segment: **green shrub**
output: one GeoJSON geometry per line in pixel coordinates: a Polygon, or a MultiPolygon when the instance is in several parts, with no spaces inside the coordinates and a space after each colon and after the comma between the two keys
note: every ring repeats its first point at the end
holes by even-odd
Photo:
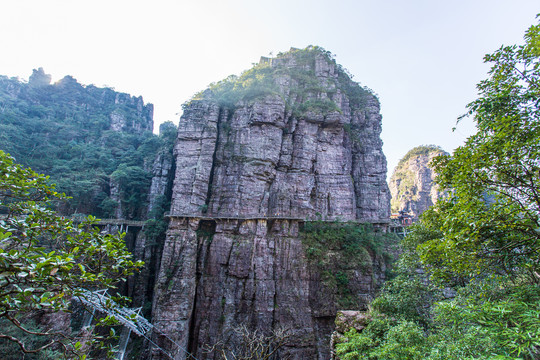
{"type": "Polygon", "coordinates": [[[342,308],[357,308],[360,300],[354,297],[349,288],[350,276],[356,270],[361,269],[367,272],[372,272],[373,258],[377,256],[390,258],[387,250],[396,240],[395,235],[375,232],[371,224],[361,224],[353,222],[341,222],[309,221],[304,224],[301,236],[307,258],[310,263],[319,269],[322,279],[327,286],[335,287],[338,298],[338,305],[342,308]]]}

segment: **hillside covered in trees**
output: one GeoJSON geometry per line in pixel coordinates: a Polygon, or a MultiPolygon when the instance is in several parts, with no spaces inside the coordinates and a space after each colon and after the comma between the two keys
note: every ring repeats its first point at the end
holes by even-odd
{"type": "Polygon", "coordinates": [[[106,88],[100,88],[93,85],[83,86],[69,75],[54,84],[50,83],[51,78],[41,69],[34,70],[27,83],[18,79],[0,76],[0,148],[15,157],[16,161],[50,177],[50,181],[57,184],[57,190],[65,193],[73,198],[58,209],[67,214],[78,213],[95,215],[106,218],[119,217],[133,219],[144,217],[152,173],[152,165],[159,151],[171,152],[177,128],[170,122],[162,126],[161,136],[153,135],[153,104],[144,104],[142,97],[135,97],[106,88]]]}

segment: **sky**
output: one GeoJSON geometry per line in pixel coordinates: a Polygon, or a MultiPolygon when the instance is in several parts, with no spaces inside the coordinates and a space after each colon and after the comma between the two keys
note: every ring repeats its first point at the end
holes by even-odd
{"type": "Polygon", "coordinates": [[[178,124],[182,103],[211,83],[250,68],[260,57],[310,45],[319,45],[335,54],[335,59],[354,75],[354,80],[370,88],[378,95],[381,104],[383,149],[388,161],[389,175],[408,150],[421,144],[435,144],[450,152],[464,142],[475,130],[471,119],[463,119],[452,132],[458,117],[466,112],[466,105],[477,97],[476,84],[487,76],[489,65],[483,63],[483,56],[502,46],[522,43],[525,30],[535,22],[540,9],[538,0],[292,0],[155,0],[151,1],[97,0],[88,1],[70,0],[0,0],[0,74],[27,80],[34,68],[42,67],[56,81],[67,75],[75,77],[80,83],[106,86],[144,98],[145,102],[154,104],[154,119],[156,132],[160,123],[170,120],[178,124]]]}

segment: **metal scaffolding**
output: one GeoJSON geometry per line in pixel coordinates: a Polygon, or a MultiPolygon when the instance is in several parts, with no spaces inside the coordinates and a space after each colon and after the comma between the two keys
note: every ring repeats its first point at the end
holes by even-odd
{"type": "Polygon", "coordinates": [[[77,297],[81,302],[92,309],[91,315],[84,322],[86,326],[89,326],[96,311],[106,314],[116,319],[124,327],[120,336],[118,350],[116,354],[116,359],[123,360],[131,332],[133,332],[137,335],[142,336],[146,339],[156,348],[169,358],[174,360],[174,356],[162,348],[153,341],[150,334],[153,330],[157,334],[164,337],[176,346],[176,355],[181,351],[187,355],[186,359],[198,359],[188,351],[165,334],[156,329],[147,319],[140,315],[141,308],[134,309],[122,307],[118,304],[107,294],[107,290],[99,290],[97,291],[84,291],[77,297]]]}

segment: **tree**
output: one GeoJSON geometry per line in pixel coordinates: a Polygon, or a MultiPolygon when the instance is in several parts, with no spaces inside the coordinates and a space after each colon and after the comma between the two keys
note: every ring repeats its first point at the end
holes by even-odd
{"type": "Polygon", "coordinates": [[[0,150],[0,260],[0,320],[11,325],[23,333],[46,339],[45,344],[36,348],[31,348],[19,337],[8,332],[6,327],[0,328],[0,338],[16,343],[22,353],[36,353],[48,348],[61,348],[65,355],[77,355],[79,346],[69,333],[40,328],[31,330],[25,326],[25,320],[30,315],[41,313],[59,313],[68,311],[71,300],[84,295],[86,290],[112,289],[116,283],[134,272],[142,263],[133,261],[131,255],[126,249],[121,235],[102,234],[99,229],[93,227],[91,217],[79,223],[75,223],[70,219],[56,215],[52,208],[52,202],[68,198],[63,194],[57,193],[46,177],[15,163],[13,158],[0,150]]]}
{"type": "Polygon", "coordinates": [[[436,264],[439,269],[438,276],[448,272],[459,276],[474,277],[485,273],[519,274],[528,276],[528,281],[540,284],[540,82],[540,24],[527,29],[524,46],[504,46],[491,55],[486,55],[485,60],[493,63],[488,79],[479,84],[480,97],[469,105],[469,115],[474,117],[478,131],[451,155],[437,158],[434,162],[434,169],[439,175],[437,180],[441,186],[452,191],[452,195],[437,205],[425,219],[426,223],[437,222],[443,237],[425,243],[419,248],[424,261],[428,264],[436,264]]]}
{"type": "Polygon", "coordinates": [[[361,359],[418,358],[434,360],[453,359],[540,359],[540,231],[540,24],[527,29],[524,46],[504,46],[484,59],[493,64],[488,78],[478,85],[479,98],[468,105],[468,115],[476,122],[477,132],[451,154],[435,158],[432,165],[438,176],[436,180],[442,189],[447,191],[447,197],[422,214],[420,221],[402,243],[404,252],[399,263],[399,276],[384,287],[382,295],[371,304],[374,312],[381,311],[400,322],[377,333],[369,330],[377,323],[370,324],[360,333],[348,333],[346,341],[337,348],[344,353],[343,359],[361,359]],[[434,297],[424,296],[425,285],[438,286],[432,293],[434,297]],[[422,302],[433,301],[429,309],[422,308],[422,302]]]}

